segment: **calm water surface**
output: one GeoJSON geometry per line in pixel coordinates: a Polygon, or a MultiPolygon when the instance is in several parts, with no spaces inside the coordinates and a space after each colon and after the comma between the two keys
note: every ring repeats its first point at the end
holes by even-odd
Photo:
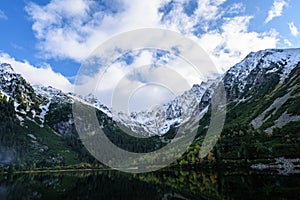
{"type": "Polygon", "coordinates": [[[252,172],[235,173],[221,172],[208,172],[188,170],[172,170],[168,171],[136,175],[127,174],[114,171],[93,171],[77,172],[49,173],[16,174],[12,175],[0,175],[0,199],[64,199],[126,199],[130,200],[137,199],[199,199],[300,199],[300,175],[293,175],[287,176],[267,174],[259,174],[252,172]]]}

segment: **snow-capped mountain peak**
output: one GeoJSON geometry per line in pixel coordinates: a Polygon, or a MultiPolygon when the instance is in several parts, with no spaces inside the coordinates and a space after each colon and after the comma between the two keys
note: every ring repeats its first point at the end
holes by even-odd
{"type": "Polygon", "coordinates": [[[145,136],[163,135],[169,131],[172,126],[177,126],[179,125],[191,117],[191,115],[195,109],[199,109],[199,104],[207,88],[207,84],[203,82],[201,85],[195,84],[190,90],[186,91],[181,95],[169,102],[160,106],[157,106],[148,110],[136,112],[133,112],[129,114],[118,112],[113,114],[113,120],[117,121],[131,130],[136,133],[139,133],[145,136]]]}
{"type": "Polygon", "coordinates": [[[18,112],[24,114],[30,113],[34,116],[38,113],[40,112],[38,108],[39,102],[35,95],[34,90],[31,86],[21,75],[16,73],[10,64],[5,63],[1,63],[0,66],[0,90],[4,95],[13,99],[14,101],[15,108],[16,112],[18,112]]]}
{"type": "Polygon", "coordinates": [[[284,80],[297,65],[300,61],[300,49],[283,49],[285,50],[277,49],[266,49],[268,50],[263,50],[256,52],[252,52],[248,55],[247,55],[245,59],[228,70],[224,77],[224,81],[227,88],[237,88],[237,92],[241,94],[245,91],[247,83],[249,85],[254,84],[253,79],[259,75],[277,73],[279,76],[279,80],[282,84],[284,80]]]}

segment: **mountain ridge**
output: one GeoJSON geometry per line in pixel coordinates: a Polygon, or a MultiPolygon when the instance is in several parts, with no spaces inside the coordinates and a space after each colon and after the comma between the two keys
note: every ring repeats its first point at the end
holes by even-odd
{"type": "MultiPolygon", "coordinates": [[[[191,99],[188,104],[196,100],[199,104],[208,89],[207,83],[202,82],[201,85],[195,85],[188,91],[168,103],[156,108],[156,111],[150,110],[135,112],[129,114],[123,113],[111,113],[111,109],[102,104],[91,94],[84,97],[82,96],[71,93],[64,93],[61,91],[50,86],[32,86],[35,92],[40,96],[38,103],[39,107],[38,111],[33,111],[34,118],[37,112],[42,125],[43,125],[45,116],[52,101],[57,102],[61,101],[62,102],[72,103],[76,100],[91,106],[103,112],[110,117],[113,117],[113,120],[126,125],[129,128],[134,131],[141,131],[140,126],[145,131],[144,134],[149,136],[154,135],[162,135],[169,131],[170,127],[180,125],[184,117],[181,117],[181,113],[188,108],[182,108],[183,103],[191,99]],[[158,126],[154,114],[155,112],[159,116],[164,116],[159,119],[160,124],[158,126]],[[185,95],[189,96],[185,100],[185,95]],[[190,96],[194,94],[194,97],[190,96]]],[[[243,94],[245,97],[256,83],[259,73],[264,73],[260,76],[267,74],[280,73],[280,84],[284,81],[285,78],[300,60],[299,48],[295,49],[268,49],[249,53],[243,60],[232,67],[223,75],[221,77],[223,80],[227,94],[228,101],[234,100],[236,98],[240,98],[243,94]],[[255,70],[259,70],[253,74],[255,74],[254,78],[249,77],[255,70]]],[[[19,74],[15,73],[12,67],[8,64],[1,64],[2,68],[6,68],[1,74],[12,74],[26,82],[19,74]]],[[[5,90],[1,89],[4,94],[6,94],[5,90]]],[[[29,83],[23,85],[27,85],[31,86],[29,83]]],[[[7,96],[11,96],[10,92],[7,96]]]]}
{"type": "MultiPolygon", "coordinates": [[[[101,104],[92,94],[84,97],[71,93],[65,93],[52,87],[38,86],[31,86],[28,82],[15,72],[10,65],[2,63],[0,69],[0,90],[9,105],[8,100],[14,105],[13,119],[6,123],[17,123],[11,131],[15,134],[10,137],[20,136],[22,141],[28,144],[29,152],[33,145],[39,151],[38,156],[51,151],[58,163],[65,163],[61,157],[65,157],[64,151],[69,151],[73,161],[78,163],[77,159],[92,160],[78,139],[72,113],[72,104],[77,101],[96,109],[98,120],[110,139],[129,150],[145,149],[150,144],[154,144],[153,150],[164,144],[172,138],[172,134],[188,117],[191,111],[189,109],[198,109],[205,111],[204,116],[200,121],[200,126],[195,143],[191,146],[191,150],[182,159],[192,163],[190,159],[198,161],[191,152],[198,152],[201,147],[199,143],[203,138],[209,125],[210,103],[213,93],[213,85],[217,82],[203,83],[199,85],[194,85],[191,89],[155,110],[132,113],[126,116],[115,115],[109,108],[101,104]],[[135,143],[136,141],[128,136],[117,127],[119,122],[132,130],[155,139],[135,143]],[[53,154],[56,150],[40,135],[45,130],[48,138],[54,137],[61,142],[61,149],[68,148],[55,155],[53,154]],[[23,139],[22,130],[28,134],[23,139]],[[15,133],[17,129],[21,131],[17,134],[15,133]],[[160,144],[155,146],[155,142],[160,144]]],[[[227,97],[227,114],[222,138],[215,148],[213,155],[223,159],[247,157],[247,159],[253,159],[282,156],[288,154],[285,150],[298,143],[296,128],[299,124],[300,90],[300,48],[296,49],[269,49],[250,54],[218,78],[218,82],[223,81],[227,97]],[[251,147],[257,143],[245,144],[240,148],[238,143],[222,149],[224,144],[230,141],[238,141],[239,135],[252,142],[259,138],[266,147],[258,153],[256,147],[251,147]],[[248,144],[248,149],[254,148],[255,154],[250,153],[242,154],[248,144]],[[275,135],[271,143],[267,140],[267,136],[275,135]],[[282,150],[279,145],[283,141],[287,142],[282,150]],[[288,139],[285,131],[289,130],[288,139]],[[222,152],[222,156],[218,155],[217,151],[222,152]],[[230,153],[227,149],[232,149],[230,153]]],[[[293,151],[291,157],[300,157],[298,153],[293,151]]],[[[3,139],[4,143],[8,139],[3,139]]]]}

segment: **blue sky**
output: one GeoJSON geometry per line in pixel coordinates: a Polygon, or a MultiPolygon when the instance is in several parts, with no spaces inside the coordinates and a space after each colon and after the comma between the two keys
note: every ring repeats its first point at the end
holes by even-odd
{"type": "Polygon", "coordinates": [[[266,0],[262,1],[244,0],[151,0],[104,0],[100,1],[80,0],[45,0],[33,1],[11,0],[0,2],[0,62],[9,62],[13,64],[16,71],[23,75],[34,84],[41,84],[52,85],[66,91],[71,90],[74,78],[81,64],[96,47],[115,34],[140,28],[151,27],[170,29],[181,33],[197,42],[209,54],[221,73],[246,56],[249,52],[269,48],[289,48],[300,47],[299,33],[300,23],[299,13],[300,0],[266,0]]]}

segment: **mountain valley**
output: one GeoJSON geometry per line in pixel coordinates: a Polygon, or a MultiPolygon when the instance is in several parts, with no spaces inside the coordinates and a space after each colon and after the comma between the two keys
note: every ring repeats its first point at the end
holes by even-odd
{"type": "Polygon", "coordinates": [[[227,98],[227,109],[224,127],[215,147],[204,159],[199,157],[203,141],[209,126],[210,116],[210,103],[213,92],[211,83],[202,83],[193,87],[170,102],[154,109],[127,114],[121,113],[112,113],[110,108],[101,104],[92,94],[84,97],[71,93],[65,93],[50,86],[33,86],[13,70],[13,66],[7,63],[2,63],[0,67],[0,105],[1,109],[0,122],[0,165],[2,170],[46,168],[74,166],[103,166],[96,159],[92,157],[82,144],[76,130],[72,112],[72,105],[76,101],[96,110],[96,114],[100,125],[109,139],[119,147],[132,152],[150,152],[160,148],[169,143],[180,126],[189,116],[192,111],[190,109],[198,106],[203,115],[200,120],[196,138],[183,156],[175,162],[172,166],[223,167],[229,167],[236,166],[263,169],[258,166],[275,166],[280,162],[289,162],[293,165],[288,173],[293,172],[299,168],[300,148],[300,110],[300,49],[269,49],[249,54],[245,59],[231,68],[217,80],[224,84],[227,98]],[[125,133],[116,125],[123,124],[127,129],[147,137],[143,138],[136,138],[125,133]]]}

